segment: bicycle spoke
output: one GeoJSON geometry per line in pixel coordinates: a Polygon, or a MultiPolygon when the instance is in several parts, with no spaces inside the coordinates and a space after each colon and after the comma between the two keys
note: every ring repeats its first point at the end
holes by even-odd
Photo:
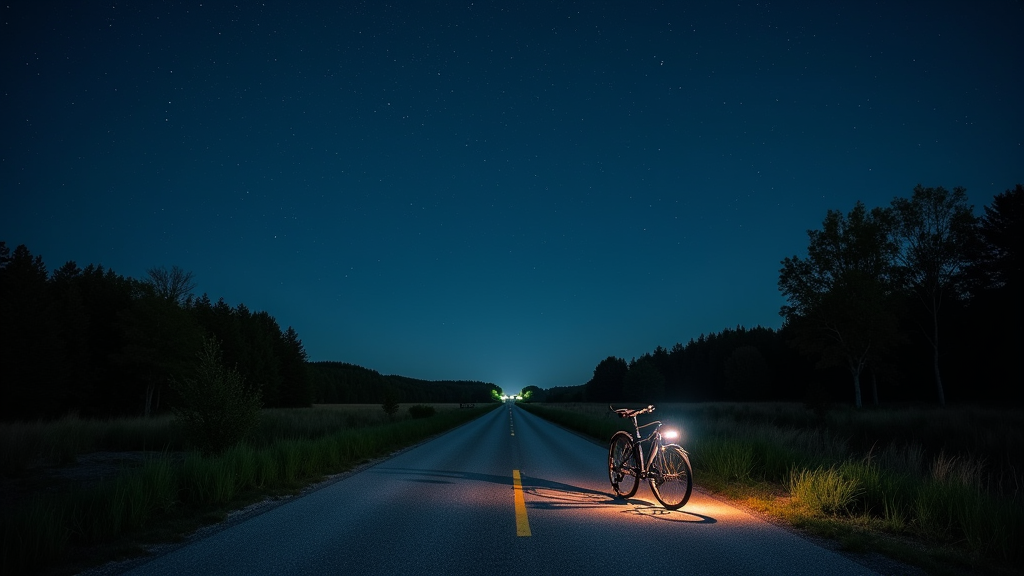
{"type": "Polygon", "coordinates": [[[683,506],[689,499],[692,488],[692,473],[686,453],[679,446],[670,445],[663,448],[657,459],[657,469],[650,481],[652,490],[657,498],[666,508],[677,509],[683,506]]]}
{"type": "Polygon", "coordinates": [[[620,432],[613,436],[609,449],[609,480],[616,495],[626,498],[633,496],[638,488],[638,481],[635,470],[635,460],[632,442],[628,434],[620,432]]]}

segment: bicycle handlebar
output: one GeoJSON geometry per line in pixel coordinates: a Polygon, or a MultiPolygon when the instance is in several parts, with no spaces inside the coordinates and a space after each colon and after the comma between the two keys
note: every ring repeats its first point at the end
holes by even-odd
{"type": "Polygon", "coordinates": [[[623,408],[619,409],[616,409],[609,405],[609,409],[623,418],[631,418],[652,412],[656,409],[653,405],[649,405],[645,408],[636,410],[623,408]]]}

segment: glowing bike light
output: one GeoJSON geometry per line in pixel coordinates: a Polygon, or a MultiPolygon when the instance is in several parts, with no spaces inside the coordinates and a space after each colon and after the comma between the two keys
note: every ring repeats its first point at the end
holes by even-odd
{"type": "Polygon", "coordinates": [[[670,429],[663,432],[663,437],[667,439],[672,440],[678,439],[680,435],[678,431],[673,429],[670,429]]]}

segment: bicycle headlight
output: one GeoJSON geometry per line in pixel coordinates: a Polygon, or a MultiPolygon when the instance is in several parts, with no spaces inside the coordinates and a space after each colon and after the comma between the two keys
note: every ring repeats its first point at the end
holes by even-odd
{"type": "Polygon", "coordinates": [[[671,440],[675,440],[679,438],[680,434],[678,430],[672,429],[667,429],[662,434],[664,438],[671,440]]]}

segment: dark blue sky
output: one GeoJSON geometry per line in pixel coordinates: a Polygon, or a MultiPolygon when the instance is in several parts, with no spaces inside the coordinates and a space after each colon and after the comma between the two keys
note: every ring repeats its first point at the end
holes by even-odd
{"type": "Polygon", "coordinates": [[[806,251],[806,229],[819,227],[827,209],[851,210],[857,199],[876,207],[923,186],[965,186],[977,210],[1024,178],[1024,8],[1017,1],[955,2],[657,2],[289,2],[11,2],[0,8],[0,241],[26,245],[53,270],[68,260],[99,264],[140,279],[148,268],[175,265],[194,272],[200,293],[267,312],[297,330],[312,360],[338,360],[415,378],[491,380],[506,389],[582,384],[608,355],[629,358],[731,326],[780,326],[779,260],[806,251]]]}

